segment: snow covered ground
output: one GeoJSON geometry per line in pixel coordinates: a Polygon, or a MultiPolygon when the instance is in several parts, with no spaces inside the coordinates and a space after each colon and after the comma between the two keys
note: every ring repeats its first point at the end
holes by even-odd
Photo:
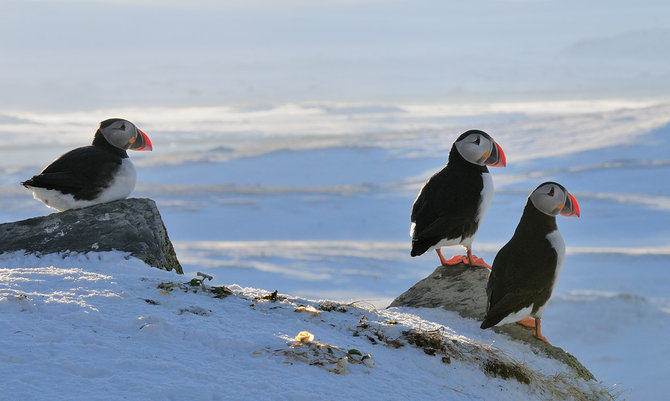
{"type": "Polygon", "coordinates": [[[560,363],[535,355],[529,347],[478,329],[478,323],[444,311],[401,309],[379,312],[364,305],[338,305],[282,296],[276,301],[267,300],[268,292],[234,286],[235,294],[219,300],[195,287],[174,285],[186,281],[174,274],[150,268],[134,258],[127,261],[121,253],[112,252],[86,256],[34,258],[19,254],[2,256],[0,299],[0,372],[4,378],[0,386],[0,400],[66,400],[227,400],[231,399],[324,400],[347,399],[368,400],[447,399],[458,400],[481,399],[518,400],[530,397],[563,399],[577,390],[608,399],[607,390],[594,382],[565,378],[573,373],[560,363]],[[404,340],[403,331],[420,329],[424,334],[436,330],[450,341],[445,351],[432,356],[404,340]],[[503,379],[496,367],[515,366],[520,378],[503,379]],[[305,330],[314,338],[311,344],[294,341],[305,330]]]}
{"type": "MultiPolygon", "coordinates": [[[[581,219],[558,219],[569,252],[560,282],[543,321],[545,336],[573,354],[608,385],[620,384],[630,400],[659,399],[670,393],[670,270],[670,191],[666,183],[670,168],[670,86],[667,20],[670,4],[664,1],[524,1],[486,0],[471,2],[379,0],[306,2],[299,0],[224,2],[204,0],[162,2],[97,0],[0,1],[0,53],[0,223],[51,213],[19,184],[63,152],[90,142],[97,122],[116,115],[131,120],[151,136],[155,152],[130,154],[139,171],[135,196],[155,198],[188,278],[200,270],[214,276],[214,285],[241,285],[313,299],[368,302],[380,308],[433,270],[438,262],[435,255],[409,258],[409,208],[424,180],[443,165],[454,138],[469,128],[487,130],[505,150],[509,167],[491,169],[497,191],[474,245],[476,253],[490,261],[513,232],[529,192],[544,180],[557,180],[580,200],[581,219]]],[[[155,318],[153,335],[164,339],[182,335],[190,319],[208,320],[192,314],[178,314],[181,298],[155,306],[134,297],[155,297],[155,287],[140,280],[167,277],[131,264],[117,271],[111,257],[102,261],[19,258],[0,256],[3,292],[1,324],[16,342],[2,369],[12,369],[11,363],[31,365],[29,350],[36,349],[25,328],[11,326],[44,321],[55,334],[39,330],[46,371],[78,378],[73,383],[99,380],[101,391],[121,391],[116,383],[127,383],[130,399],[142,381],[158,379],[138,372],[134,383],[109,379],[133,364],[148,367],[153,354],[163,373],[188,360],[194,366],[208,359],[187,354],[187,341],[170,343],[181,351],[162,356],[154,347],[132,360],[133,353],[145,351],[94,335],[96,328],[144,337],[140,316],[155,318]],[[79,367],[80,354],[109,346],[122,355],[108,371],[94,358],[79,367]],[[39,292],[38,283],[50,273],[52,289],[39,292]],[[119,311],[120,318],[104,325],[116,312],[97,314],[91,309],[119,311]],[[13,291],[30,292],[29,299],[12,298],[13,291]],[[69,314],[77,324],[59,318],[69,314]]],[[[223,337],[208,343],[203,328],[197,343],[211,345],[226,364],[255,347],[283,343],[303,321],[266,336],[237,341],[223,337]]],[[[459,322],[457,329],[476,341],[490,343],[495,334],[478,330],[475,322],[459,322]]],[[[455,317],[438,312],[416,311],[428,321],[449,326],[455,317]]],[[[217,396],[194,389],[196,379],[185,369],[178,372],[192,380],[179,395],[217,396]]],[[[41,374],[12,370],[11,381],[33,383],[41,374]]],[[[449,384],[467,399],[492,395],[449,384]]],[[[268,362],[243,358],[241,364],[255,370],[268,362]]],[[[274,391],[280,384],[272,383],[258,391],[274,391]]],[[[240,300],[233,312],[249,308],[240,300]]],[[[295,381],[295,399],[303,396],[295,381]]]]}

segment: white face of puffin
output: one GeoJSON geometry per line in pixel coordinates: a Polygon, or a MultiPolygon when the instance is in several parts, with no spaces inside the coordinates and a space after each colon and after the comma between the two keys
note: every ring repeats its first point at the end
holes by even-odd
{"type": "Polygon", "coordinates": [[[580,210],[576,199],[561,185],[553,182],[545,182],[536,188],[530,195],[530,199],[536,209],[548,215],[553,216],[560,214],[564,216],[580,216],[580,210]]]}
{"type": "Polygon", "coordinates": [[[471,133],[455,143],[456,149],[464,159],[471,163],[483,166],[488,165],[496,167],[505,167],[506,161],[502,148],[491,138],[476,131],[471,133]]]}
{"type": "Polygon", "coordinates": [[[122,119],[111,119],[111,120],[102,121],[100,130],[107,142],[116,147],[125,150],[129,149],[134,150],[144,150],[148,151],[152,150],[152,145],[147,135],[130,122],[122,119]]]}

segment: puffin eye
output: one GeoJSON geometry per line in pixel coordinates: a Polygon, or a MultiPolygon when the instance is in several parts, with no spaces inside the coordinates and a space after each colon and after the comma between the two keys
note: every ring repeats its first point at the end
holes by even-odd
{"type": "Polygon", "coordinates": [[[126,129],[125,124],[126,123],[122,123],[121,127],[120,128],[121,130],[125,130],[126,129]]]}
{"type": "Polygon", "coordinates": [[[480,145],[480,138],[479,136],[475,139],[474,144],[479,145],[480,145]]]}
{"type": "Polygon", "coordinates": [[[553,197],[555,193],[554,187],[552,186],[548,194],[551,197],[553,197]]]}

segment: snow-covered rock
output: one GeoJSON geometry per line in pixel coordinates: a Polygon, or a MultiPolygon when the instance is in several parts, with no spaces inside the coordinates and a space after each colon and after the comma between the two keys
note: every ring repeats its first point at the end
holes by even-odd
{"type": "MultiPolygon", "coordinates": [[[[458,313],[461,317],[476,319],[479,323],[485,318],[487,297],[486,288],[490,269],[483,267],[471,267],[461,264],[456,266],[439,266],[428,276],[417,283],[394,300],[389,307],[398,307],[402,306],[428,308],[441,308],[458,313]]],[[[495,332],[507,334],[514,339],[528,344],[535,350],[561,362],[570,367],[576,375],[587,380],[596,380],[591,372],[580,363],[577,358],[560,348],[555,346],[549,345],[539,340],[532,335],[533,329],[516,324],[509,324],[492,328],[495,332]]],[[[547,337],[551,340],[551,333],[544,332],[547,337]]]]}
{"type": "Polygon", "coordinates": [[[178,274],[184,274],[155,203],[152,199],[131,198],[96,205],[80,209],[74,209],[62,212],[15,222],[0,224],[0,254],[8,252],[23,251],[40,255],[55,253],[61,254],[99,252],[116,250],[126,252],[152,266],[169,271],[174,269],[178,274]]]}

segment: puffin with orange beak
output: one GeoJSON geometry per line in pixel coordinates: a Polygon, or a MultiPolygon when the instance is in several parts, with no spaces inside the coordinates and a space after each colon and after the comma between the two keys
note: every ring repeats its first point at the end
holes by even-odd
{"type": "Polygon", "coordinates": [[[506,167],[506,158],[502,148],[485,132],[478,130],[469,130],[458,137],[451,148],[447,165],[430,178],[421,189],[412,207],[410,235],[412,239],[411,257],[421,255],[430,250],[436,250],[442,265],[456,265],[462,263],[471,266],[491,267],[482,260],[471,253],[473,239],[493,198],[493,182],[487,166],[498,167],[506,167]],[[466,250],[466,256],[458,255],[446,261],[441,252],[441,246],[462,245],[466,250]]]}
{"type": "Polygon", "coordinates": [[[133,191],[136,183],[136,171],[125,150],[152,151],[152,145],[148,136],[128,120],[113,118],[101,122],[91,145],[74,149],[62,155],[50,164],[38,174],[20,184],[33,191],[34,198],[40,200],[47,206],[60,211],[79,208],[125,198],[133,191]]]}
{"type": "Polygon", "coordinates": [[[541,318],[560,275],[565,255],[565,244],[556,224],[556,215],[580,217],[580,209],[577,200],[561,185],[554,182],[545,182],[537,187],[530,195],[513,237],[500,250],[495,257],[487,285],[487,314],[480,328],[484,329],[498,325],[515,322],[535,329],[533,335],[544,342],[549,343],[541,332],[541,318]]]}

